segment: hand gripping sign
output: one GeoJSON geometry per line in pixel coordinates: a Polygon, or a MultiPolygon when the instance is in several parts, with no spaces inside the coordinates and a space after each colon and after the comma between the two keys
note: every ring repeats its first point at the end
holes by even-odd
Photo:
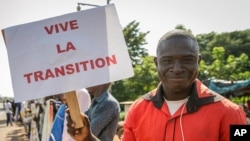
{"type": "Polygon", "coordinates": [[[34,99],[57,94],[71,92],[79,88],[83,88],[132,77],[134,74],[127,48],[114,4],[105,6],[81,11],[39,21],[10,27],[2,30],[3,35],[7,49],[12,82],[15,100],[17,102],[34,99]]]}

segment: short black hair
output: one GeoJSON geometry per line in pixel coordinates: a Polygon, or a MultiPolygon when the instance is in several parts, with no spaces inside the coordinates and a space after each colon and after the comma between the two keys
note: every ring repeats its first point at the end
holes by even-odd
{"type": "Polygon", "coordinates": [[[174,30],[172,30],[166,33],[162,36],[158,42],[156,53],[158,52],[159,46],[161,46],[163,42],[169,39],[174,38],[190,39],[193,40],[194,43],[196,48],[195,49],[199,55],[199,46],[197,41],[193,34],[189,31],[185,30],[177,29],[174,30]]]}

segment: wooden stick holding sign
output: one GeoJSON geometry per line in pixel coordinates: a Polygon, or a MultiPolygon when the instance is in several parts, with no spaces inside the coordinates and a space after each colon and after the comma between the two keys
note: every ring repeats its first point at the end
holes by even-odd
{"type": "Polygon", "coordinates": [[[76,126],[75,124],[75,128],[79,128],[84,127],[80,114],[81,114],[77,98],[76,91],[69,91],[71,92],[66,92],[64,95],[65,99],[66,97],[67,104],[69,108],[70,114],[71,119],[75,122],[76,126]]]}

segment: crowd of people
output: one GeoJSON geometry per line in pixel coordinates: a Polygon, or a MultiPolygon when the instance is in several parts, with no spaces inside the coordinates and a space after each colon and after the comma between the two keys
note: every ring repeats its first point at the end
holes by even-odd
{"type": "MultiPolygon", "coordinates": [[[[67,132],[67,121],[68,113],[66,113],[67,107],[68,109],[67,101],[64,94],[57,94],[55,95],[28,101],[22,103],[22,107],[19,112],[20,114],[20,121],[24,124],[27,135],[30,141],[75,141],[67,132]]],[[[109,90],[111,83],[103,84],[87,88],[75,90],[77,98],[80,111],[81,112],[86,114],[90,120],[90,124],[92,128],[93,134],[104,141],[112,141],[114,137],[117,132],[118,124],[120,116],[120,105],[118,101],[112,95],[109,90]]],[[[12,106],[15,103],[8,100],[5,103],[5,107],[7,118],[7,126],[12,124],[13,117],[12,114],[12,106]]]]}
{"type": "Polygon", "coordinates": [[[3,101],[3,107],[6,113],[6,123],[8,127],[9,125],[12,126],[13,121],[22,121],[20,113],[22,105],[21,106],[21,102],[16,103],[16,102],[13,101],[15,100],[8,99],[4,100],[3,101]]]}
{"type": "MultiPolygon", "coordinates": [[[[130,108],[124,121],[120,127],[119,122],[120,107],[119,103],[112,95],[109,90],[111,83],[103,84],[76,91],[82,119],[83,127],[77,129],[75,122],[71,119],[70,110],[67,106],[67,100],[60,94],[42,99],[37,101],[30,101],[24,109],[26,114],[22,116],[24,124],[28,123],[27,132],[31,140],[58,141],[69,141],[73,140],[80,141],[111,141],[118,132],[121,140],[126,141],[147,140],[152,141],[156,140],[163,141],[167,140],[188,141],[200,140],[205,141],[226,141],[230,140],[230,132],[229,128],[231,124],[238,124],[247,125],[246,113],[241,106],[233,102],[208,88],[197,78],[199,62],[201,61],[201,57],[197,40],[190,32],[182,30],[174,30],[164,34],[158,43],[154,61],[160,81],[158,86],[135,101],[130,108]]],[[[11,123],[8,119],[7,125],[11,123]]]]}

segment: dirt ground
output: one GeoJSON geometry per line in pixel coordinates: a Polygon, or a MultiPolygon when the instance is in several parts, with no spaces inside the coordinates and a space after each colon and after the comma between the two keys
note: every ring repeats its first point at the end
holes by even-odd
{"type": "Polygon", "coordinates": [[[0,140],[3,141],[28,141],[28,140],[25,130],[24,126],[20,122],[16,122],[14,121],[12,126],[7,126],[6,123],[6,114],[2,106],[2,102],[0,105],[0,140]]]}

